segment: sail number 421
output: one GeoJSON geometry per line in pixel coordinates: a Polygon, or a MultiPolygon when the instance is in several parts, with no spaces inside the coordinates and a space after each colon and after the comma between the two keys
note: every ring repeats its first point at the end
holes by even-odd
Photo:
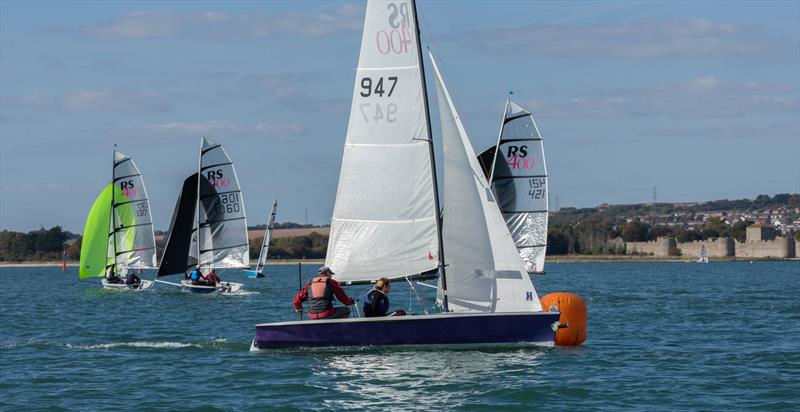
{"type": "Polygon", "coordinates": [[[545,194],[546,190],[546,180],[543,178],[534,178],[529,180],[529,195],[533,199],[544,199],[545,194]]]}

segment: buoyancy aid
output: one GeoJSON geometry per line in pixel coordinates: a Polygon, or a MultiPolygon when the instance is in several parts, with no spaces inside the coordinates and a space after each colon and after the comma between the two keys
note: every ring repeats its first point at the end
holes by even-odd
{"type": "Polygon", "coordinates": [[[369,317],[386,316],[389,309],[389,302],[388,297],[380,290],[374,289],[369,292],[363,306],[365,317],[369,317]]]}
{"type": "Polygon", "coordinates": [[[307,290],[309,301],[309,306],[308,313],[316,315],[320,317],[328,316],[334,312],[333,303],[332,301],[334,293],[333,289],[329,284],[330,277],[326,276],[317,276],[307,285],[307,290]]]}

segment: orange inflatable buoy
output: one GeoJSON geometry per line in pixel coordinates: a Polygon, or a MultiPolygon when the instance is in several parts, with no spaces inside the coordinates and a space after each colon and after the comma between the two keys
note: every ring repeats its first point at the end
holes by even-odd
{"type": "Polygon", "coordinates": [[[571,293],[563,292],[556,292],[545,295],[540,301],[544,310],[554,312],[560,312],[560,326],[556,333],[555,342],[556,346],[579,346],[585,341],[587,333],[587,306],[584,300],[579,296],[571,293]]]}

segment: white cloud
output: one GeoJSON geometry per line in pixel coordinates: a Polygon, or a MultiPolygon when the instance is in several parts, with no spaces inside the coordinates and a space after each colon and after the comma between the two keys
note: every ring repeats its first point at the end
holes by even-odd
{"type": "Polygon", "coordinates": [[[296,135],[305,131],[305,129],[302,125],[295,123],[260,123],[255,126],[255,130],[263,133],[269,136],[279,136],[296,135]]]}
{"type": "Polygon", "coordinates": [[[535,25],[468,32],[453,37],[466,44],[493,50],[505,51],[509,48],[541,54],[569,57],[617,57],[640,58],[681,57],[737,57],[741,58],[757,56],[763,59],[784,59],[797,56],[797,45],[773,37],[760,28],[741,27],[729,24],[700,19],[676,21],[643,21],[632,23],[597,24],[591,25],[557,25],[536,23],[535,25]]]}
{"type": "Polygon", "coordinates": [[[726,140],[731,139],[751,139],[760,141],[764,139],[779,138],[796,138],[800,137],[800,123],[795,122],[786,122],[755,124],[739,124],[724,122],[710,126],[689,128],[690,127],[672,127],[648,129],[639,134],[643,137],[666,138],[677,138],[694,139],[703,138],[722,139],[726,140]]]}
{"type": "Polygon", "coordinates": [[[343,31],[361,29],[364,11],[362,7],[349,4],[344,4],[337,7],[310,15],[291,13],[279,16],[232,14],[210,11],[191,14],[182,14],[166,12],[143,12],[131,13],[109,21],[83,26],[78,30],[82,34],[101,39],[135,39],[187,37],[214,40],[227,40],[241,38],[256,38],[269,37],[281,34],[296,34],[306,36],[321,36],[343,31]]]}
{"type": "MultiPolygon", "coordinates": [[[[307,131],[301,124],[285,122],[265,122],[254,124],[245,124],[233,122],[226,120],[208,120],[206,121],[175,121],[134,126],[126,126],[97,129],[91,130],[91,133],[117,136],[122,137],[176,137],[180,138],[205,136],[212,137],[227,137],[244,136],[248,137],[261,136],[272,138],[278,138],[298,135],[307,131]]],[[[85,130],[72,130],[71,132],[79,134],[86,134],[90,132],[85,130]]]]}
{"type": "Polygon", "coordinates": [[[547,117],[611,117],[672,116],[684,118],[713,118],[742,117],[761,114],[768,115],[795,114],[800,110],[797,89],[783,84],[750,82],[741,83],[721,80],[714,76],[708,75],[677,83],[644,88],[636,88],[595,92],[584,95],[558,99],[542,99],[524,102],[532,109],[547,117]]]}
{"type": "Polygon", "coordinates": [[[711,90],[719,86],[720,82],[713,76],[701,76],[703,77],[696,78],[689,81],[687,85],[689,90],[711,90]]]}
{"type": "Polygon", "coordinates": [[[171,122],[156,124],[149,124],[140,127],[142,131],[148,134],[193,135],[197,136],[213,134],[238,134],[242,132],[243,128],[237,124],[226,121],[220,121],[213,120],[204,122],[171,122]]]}
{"type": "Polygon", "coordinates": [[[25,108],[79,112],[113,112],[136,113],[150,113],[167,112],[173,110],[173,104],[158,93],[152,91],[136,93],[117,91],[104,91],[79,89],[59,96],[34,95],[12,96],[3,96],[1,101],[3,106],[17,108],[25,108]]]}

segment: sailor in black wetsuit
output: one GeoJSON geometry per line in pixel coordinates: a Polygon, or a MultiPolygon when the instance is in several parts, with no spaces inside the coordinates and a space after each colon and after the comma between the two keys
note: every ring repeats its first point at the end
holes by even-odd
{"type": "Polygon", "coordinates": [[[119,284],[123,283],[123,280],[116,274],[115,269],[116,264],[112,264],[108,269],[106,274],[105,276],[107,283],[112,284],[119,284]]]}
{"type": "Polygon", "coordinates": [[[368,293],[365,300],[363,310],[364,308],[365,317],[400,316],[405,315],[405,312],[401,310],[389,313],[389,300],[387,295],[389,294],[391,287],[389,278],[380,278],[376,283],[373,290],[368,293]]]}
{"type": "Polygon", "coordinates": [[[125,283],[128,287],[133,288],[135,289],[140,287],[141,285],[141,280],[136,274],[132,273],[126,276],[125,283]]]}

